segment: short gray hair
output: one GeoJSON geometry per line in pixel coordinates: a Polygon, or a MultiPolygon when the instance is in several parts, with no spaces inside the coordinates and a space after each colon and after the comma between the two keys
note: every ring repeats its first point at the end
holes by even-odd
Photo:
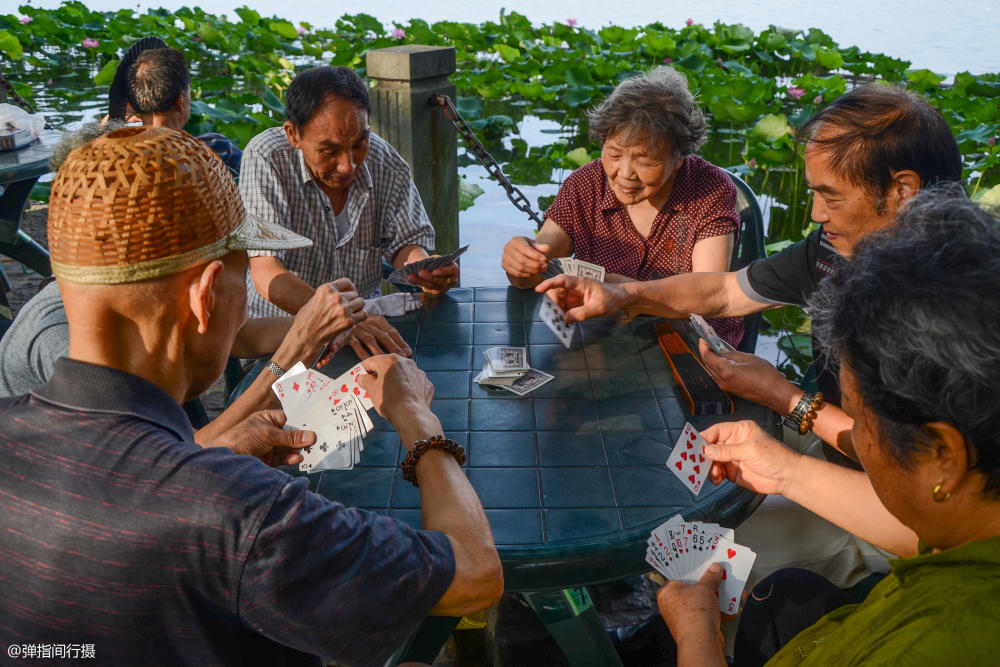
{"type": "Polygon", "coordinates": [[[986,211],[967,199],[961,186],[923,191],[903,207],[893,227],[865,238],[850,260],[843,262],[812,298],[813,330],[827,356],[849,368],[864,405],[874,415],[886,448],[903,467],[909,467],[935,442],[925,425],[941,420],[961,431],[972,454],[970,464],[986,478],[985,496],[1000,499],[1000,375],[1000,252],[1000,222],[995,211],[986,211]]]}
{"type": "Polygon", "coordinates": [[[49,164],[51,171],[56,172],[73,150],[88,143],[95,139],[127,125],[122,121],[109,119],[104,122],[87,122],[77,130],[64,133],[57,144],[53,148],[49,164]]]}
{"type": "Polygon", "coordinates": [[[603,144],[611,137],[624,130],[628,139],[647,133],[650,145],[660,147],[666,142],[676,157],[683,157],[696,151],[705,143],[707,125],[703,114],[697,106],[689,89],[685,75],[667,66],[660,66],[644,74],[624,80],[604,101],[588,112],[591,135],[603,144]]]}

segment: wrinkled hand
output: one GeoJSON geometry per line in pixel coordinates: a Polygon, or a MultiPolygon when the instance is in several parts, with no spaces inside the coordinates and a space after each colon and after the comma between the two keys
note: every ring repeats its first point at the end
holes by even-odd
{"type": "Polygon", "coordinates": [[[395,425],[397,419],[404,418],[414,410],[428,411],[434,392],[434,387],[425,374],[412,360],[396,355],[383,355],[367,358],[362,365],[370,374],[358,377],[358,384],[370,393],[373,405],[379,413],[395,425]]]}
{"type": "Polygon", "coordinates": [[[801,389],[786,379],[775,367],[765,360],[755,355],[741,352],[725,352],[721,355],[716,354],[704,340],[699,340],[699,348],[703,362],[718,386],[725,391],[739,396],[747,400],[770,408],[781,414],[787,414],[790,410],[789,401],[792,407],[802,393],[801,389]]]}
{"type": "Polygon", "coordinates": [[[514,236],[504,247],[501,262],[501,266],[508,275],[517,278],[527,278],[541,273],[547,269],[547,253],[550,249],[549,244],[536,243],[523,236],[514,236]]]}
{"type": "Polygon", "coordinates": [[[316,443],[316,436],[314,432],[305,430],[286,430],[282,428],[287,418],[281,409],[256,412],[226,431],[210,443],[210,446],[225,446],[237,454],[253,456],[271,466],[297,464],[303,459],[298,450],[316,443]]]}
{"type": "Polygon", "coordinates": [[[356,325],[351,331],[347,341],[360,359],[365,359],[373,355],[389,354],[412,355],[412,350],[396,329],[389,324],[384,316],[372,316],[356,325]]]}
{"type": "MultiPolygon", "coordinates": [[[[415,274],[408,275],[408,279],[411,284],[421,287],[426,292],[432,294],[442,294],[458,284],[460,270],[458,265],[453,262],[442,267],[437,268],[432,271],[422,270],[415,274]]],[[[434,254],[429,257],[438,257],[441,255],[434,254]]]]}
{"type": "Polygon", "coordinates": [[[679,648],[683,642],[689,642],[694,645],[712,641],[724,642],[721,632],[721,623],[722,615],[719,609],[718,588],[721,582],[723,569],[718,563],[712,563],[696,584],[687,584],[677,581],[671,581],[659,589],[657,596],[657,606],[679,648]]]}
{"type": "Polygon", "coordinates": [[[591,279],[572,276],[563,274],[544,281],[535,287],[536,292],[545,293],[566,312],[566,323],[578,322],[615,313],[625,307],[627,300],[625,291],[620,286],[595,281],[591,279]]]}
{"type": "MultiPolygon", "coordinates": [[[[363,312],[364,300],[359,297],[352,282],[345,277],[333,282],[321,285],[316,289],[314,294],[299,311],[294,318],[292,326],[275,355],[282,359],[287,355],[308,365],[312,363],[328,341],[367,318],[367,313],[363,312]]],[[[320,365],[331,355],[326,354],[320,365]]]]}
{"type": "Polygon", "coordinates": [[[765,494],[783,494],[788,487],[796,471],[801,455],[786,447],[766,433],[755,422],[747,420],[738,422],[722,422],[713,425],[701,433],[708,444],[704,449],[705,455],[713,461],[708,478],[716,485],[726,479],[755,492],[765,494]]]}

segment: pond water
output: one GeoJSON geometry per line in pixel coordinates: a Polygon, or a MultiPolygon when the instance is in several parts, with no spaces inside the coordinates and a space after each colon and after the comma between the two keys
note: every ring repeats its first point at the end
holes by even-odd
{"type": "MultiPolygon", "coordinates": [[[[571,5],[520,0],[475,3],[433,0],[416,3],[411,0],[371,0],[361,3],[317,2],[313,0],[217,0],[202,7],[213,13],[234,16],[233,9],[245,4],[264,14],[274,14],[293,21],[307,21],[316,26],[330,27],[345,13],[367,12],[387,24],[417,17],[432,23],[441,20],[480,22],[497,20],[501,7],[524,14],[535,24],[576,20],[585,27],[598,28],[611,23],[625,28],[657,21],[679,28],[688,17],[707,26],[718,20],[728,23],[742,23],[758,32],[771,24],[794,29],[821,28],[843,46],[855,45],[865,50],[911,60],[914,66],[948,74],[966,70],[976,74],[997,71],[1000,55],[996,34],[1000,24],[1000,3],[996,0],[957,0],[933,3],[910,0],[840,0],[836,2],[811,2],[800,0],[764,0],[760,2],[725,0],[701,0],[695,3],[672,0],[639,0],[621,4],[606,0],[578,0],[571,5]]],[[[141,0],[133,6],[141,9],[161,7],[175,8],[196,3],[179,0],[141,0]]],[[[94,10],[111,10],[134,4],[112,0],[88,0],[87,5],[94,10]]],[[[34,0],[34,6],[57,7],[60,0],[34,0]]],[[[9,12],[18,4],[11,0],[9,12]]]]}

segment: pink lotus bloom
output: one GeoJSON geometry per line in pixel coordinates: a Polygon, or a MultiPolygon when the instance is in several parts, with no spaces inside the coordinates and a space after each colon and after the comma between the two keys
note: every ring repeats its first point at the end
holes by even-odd
{"type": "Polygon", "coordinates": [[[790,86],[787,91],[788,96],[795,100],[800,100],[806,93],[805,89],[797,86],[790,86]]]}
{"type": "Polygon", "coordinates": [[[89,38],[84,38],[81,44],[83,48],[95,48],[99,46],[99,41],[95,39],[89,38]]]}
{"type": "Polygon", "coordinates": [[[297,29],[297,34],[300,36],[307,34],[308,31],[304,28],[300,26],[297,29]]]}
{"type": "Polygon", "coordinates": [[[755,158],[752,158],[748,161],[747,166],[751,168],[755,168],[757,164],[755,158]]]}
{"type": "Polygon", "coordinates": [[[572,18],[568,18],[567,17],[566,22],[569,27],[574,27],[578,25],[578,21],[572,18]]]}
{"type": "Polygon", "coordinates": [[[28,16],[24,16],[19,19],[20,24],[24,25],[32,22],[33,18],[28,16]]]}
{"type": "Polygon", "coordinates": [[[987,142],[988,146],[992,146],[991,147],[996,145],[996,141],[995,137],[991,137],[987,142]]]}
{"type": "Polygon", "coordinates": [[[392,37],[399,39],[402,39],[406,37],[406,34],[404,30],[400,28],[394,28],[391,33],[392,37]]]}
{"type": "Polygon", "coordinates": [[[664,58],[664,64],[670,64],[673,62],[672,58],[668,56],[664,58]]]}
{"type": "Polygon", "coordinates": [[[687,18],[684,25],[689,26],[693,25],[693,21],[691,18],[687,18]]]}
{"type": "Polygon", "coordinates": [[[823,98],[822,94],[818,94],[813,100],[813,104],[817,105],[822,104],[823,100],[823,98]]]}
{"type": "Polygon", "coordinates": [[[47,85],[51,87],[54,83],[53,79],[49,78],[47,82],[47,85]]]}

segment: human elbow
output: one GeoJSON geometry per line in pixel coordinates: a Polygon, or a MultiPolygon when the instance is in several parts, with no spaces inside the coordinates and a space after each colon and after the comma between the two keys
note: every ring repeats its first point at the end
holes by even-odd
{"type": "Polygon", "coordinates": [[[484,553],[475,567],[474,571],[470,571],[465,578],[465,584],[462,588],[462,593],[455,602],[457,615],[468,615],[491,607],[499,603],[504,589],[503,572],[501,563],[495,548],[491,548],[489,554],[484,553]]]}

